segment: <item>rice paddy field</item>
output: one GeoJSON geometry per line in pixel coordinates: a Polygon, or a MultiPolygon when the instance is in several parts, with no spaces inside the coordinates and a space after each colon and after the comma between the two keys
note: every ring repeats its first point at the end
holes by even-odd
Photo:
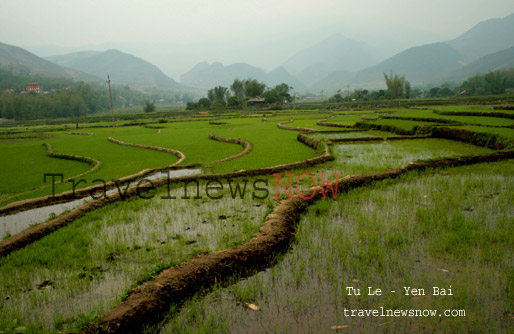
{"type": "MultiPolygon", "coordinates": [[[[53,184],[43,174],[63,174],[63,179],[83,179],[77,189],[117,179],[149,169],[195,164],[201,173],[177,179],[156,181],[157,186],[129,198],[106,201],[91,199],[77,208],[64,211],[63,215],[72,214],[91,203],[100,203],[42,236],[34,237],[21,247],[10,249],[16,238],[62,218],[53,213],[16,235],[5,234],[0,244],[0,333],[298,333],[514,333],[514,164],[511,158],[458,166],[459,157],[508,156],[514,147],[514,130],[511,116],[472,114],[468,112],[513,114],[486,106],[439,106],[432,108],[341,111],[286,111],[238,115],[232,111],[203,120],[183,114],[180,119],[164,115],[160,121],[146,120],[112,128],[93,123],[78,129],[59,125],[29,125],[0,129],[0,207],[72,189],[72,181],[53,184]],[[281,238],[287,238],[287,245],[273,252],[249,273],[241,271],[238,263],[230,262],[227,275],[203,276],[201,285],[189,286],[190,275],[165,284],[159,277],[209,256],[254,245],[254,236],[272,234],[265,224],[270,219],[279,225],[280,207],[293,195],[314,186],[358,176],[370,177],[401,168],[403,173],[333,192],[329,197],[306,201],[302,211],[286,215],[294,224],[281,238]],[[160,306],[148,317],[143,315],[135,321],[130,314],[112,321],[133,324],[133,330],[101,327],[117,309],[130,309],[132,295],[142,292],[147,284],[155,288],[188,290],[187,298],[158,295],[160,306]],[[470,138],[486,135],[501,139],[502,148],[476,146],[464,136],[451,136],[452,129],[468,131],[470,138]],[[447,128],[448,138],[400,136],[419,128],[447,128]],[[310,146],[299,140],[298,131],[279,129],[278,124],[292,120],[287,126],[309,128],[317,131],[305,134],[316,143],[310,146]],[[402,169],[415,163],[454,161],[425,169],[402,169]],[[351,129],[316,124],[321,120],[355,127],[351,129]],[[178,150],[186,157],[180,162],[178,156],[155,148],[178,150]],[[319,159],[327,143],[331,159],[319,159]],[[123,146],[107,140],[111,137],[125,143],[144,146],[123,146]],[[251,149],[231,141],[243,140],[251,144],[251,149]],[[209,139],[210,134],[226,138],[226,142],[209,139]],[[61,155],[91,158],[70,160],[61,155]],[[48,155],[48,146],[59,156],[48,155]],[[366,142],[361,137],[378,137],[366,142]]],[[[0,224],[7,224],[7,218],[0,216],[0,224]]],[[[200,265],[191,275],[204,269],[200,265]]]]}

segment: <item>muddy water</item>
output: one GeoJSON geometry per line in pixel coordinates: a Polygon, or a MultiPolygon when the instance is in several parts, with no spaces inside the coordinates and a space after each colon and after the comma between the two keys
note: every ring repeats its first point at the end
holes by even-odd
{"type": "MultiPolygon", "coordinates": [[[[10,234],[13,235],[22,231],[33,225],[41,223],[56,215],[60,215],[67,210],[71,210],[92,199],[89,197],[65,203],[48,206],[25,211],[16,214],[0,217],[0,238],[10,234]]],[[[169,171],[169,177],[172,178],[203,173],[201,169],[180,169],[182,170],[169,171]]],[[[145,177],[146,180],[155,180],[168,176],[160,172],[155,174],[145,177]]],[[[108,195],[118,191],[116,188],[107,192],[108,195]]],[[[121,189],[122,193],[125,189],[121,189]]]]}

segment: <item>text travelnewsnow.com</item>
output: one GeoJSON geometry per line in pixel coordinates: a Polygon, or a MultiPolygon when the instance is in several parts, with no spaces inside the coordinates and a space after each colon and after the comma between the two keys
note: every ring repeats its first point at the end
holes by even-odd
{"type": "Polygon", "coordinates": [[[385,309],[384,307],[380,307],[375,309],[350,309],[344,308],[343,313],[344,317],[466,317],[466,311],[462,309],[459,310],[455,309],[447,309],[442,312],[437,311],[439,310],[427,309],[385,309]]]}

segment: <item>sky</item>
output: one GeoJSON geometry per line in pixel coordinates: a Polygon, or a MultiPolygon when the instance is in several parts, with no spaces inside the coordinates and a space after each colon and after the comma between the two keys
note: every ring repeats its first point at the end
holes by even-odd
{"type": "Polygon", "coordinates": [[[47,56],[85,50],[105,50],[113,48],[136,55],[157,65],[167,74],[175,79],[201,61],[213,62],[219,61],[226,65],[236,62],[246,62],[269,71],[299,51],[335,34],[339,34],[377,47],[378,58],[388,57],[411,46],[456,38],[479,22],[492,18],[504,17],[514,12],[514,1],[510,0],[359,0],[310,0],[145,0],[0,0],[0,42],[23,47],[39,56],[47,56]]]}

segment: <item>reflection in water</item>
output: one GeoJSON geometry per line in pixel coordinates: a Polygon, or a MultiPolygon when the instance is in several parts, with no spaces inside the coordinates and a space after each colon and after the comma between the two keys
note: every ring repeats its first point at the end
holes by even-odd
{"type": "MultiPolygon", "coordinates": [[[[61,214],[67,210],[71,210],[86,202],[92,198],[84,198],[65,203],[48,206],[25,211],[16,214],[0,217],[0,238],[8,234],[13,235],[18,233],[26,229],[32,225],[44,222],[52,216],[61,214]]],[[[179,170],[169,171],[169,178],[172,178],[202,173],[202,169],[183,169],[179,170]]],[[[146,177],[144,178],[148,180],[153,180],[168,177],[166,171],[166,174],[160,172],[146,177]]],[[[107,192],[108,195],[118,191],[116,188],[107,192]]]]}

